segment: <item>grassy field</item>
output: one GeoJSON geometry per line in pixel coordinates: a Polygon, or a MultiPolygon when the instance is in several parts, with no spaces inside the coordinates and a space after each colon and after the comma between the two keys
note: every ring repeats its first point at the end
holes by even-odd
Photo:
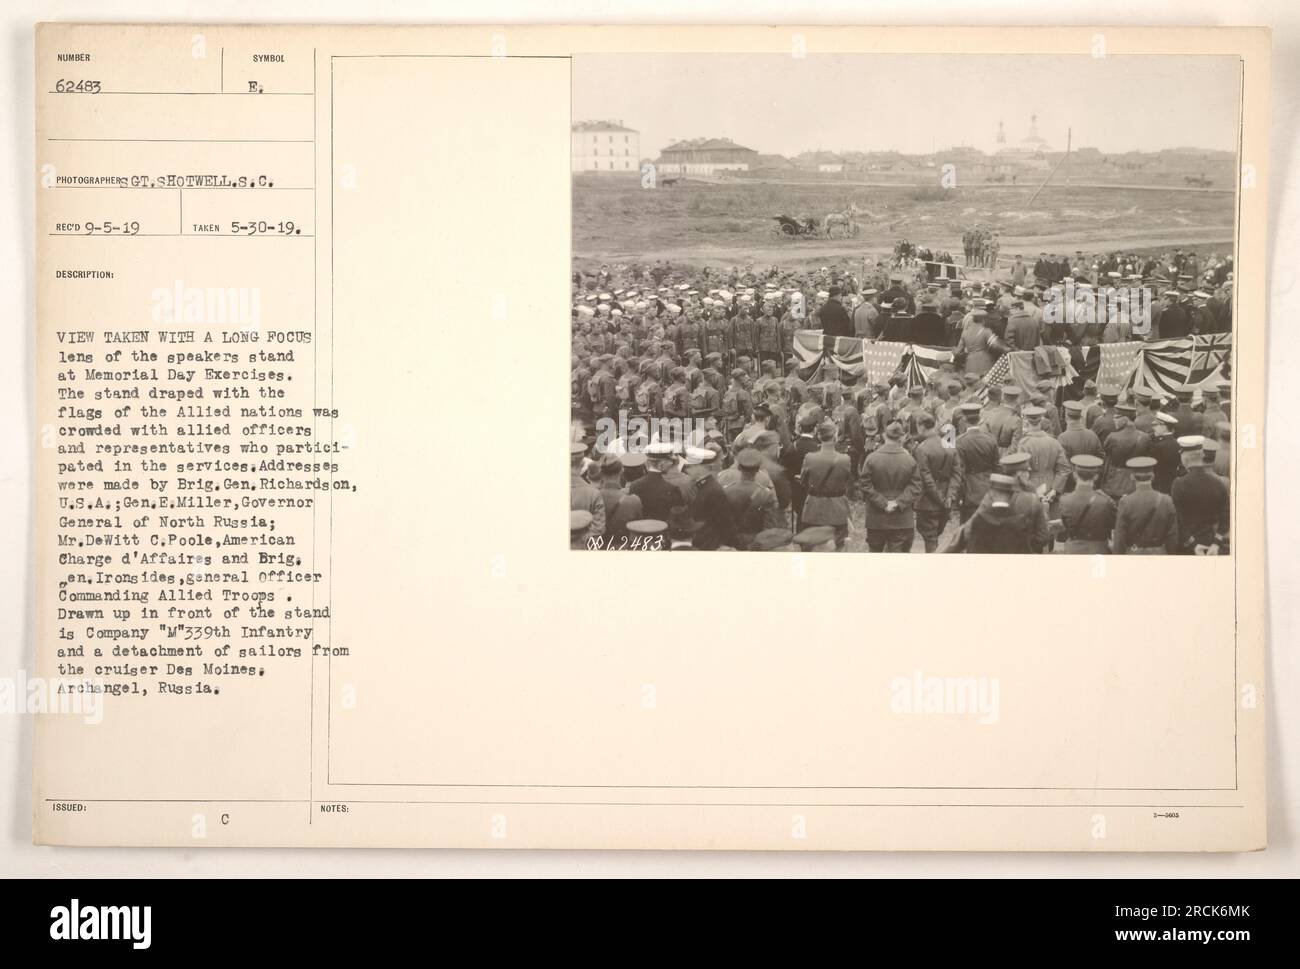
{"type": "Polygon", "coordinates": [[[747,262],[788,265],[856,261],[866,254],[886,254],[901,238],[937,250],[947,249],[961,262],[961,232],[979,220],[1000,232],[1004,257],[1021,251],[1031,262],[1040,250],[1064,252],[1118,249],[1160,252],[1178,247],[1225,252],[1231,247],[1236,202],[1233,193],[1124,185],[1048,185],[1030,207],[1029,199],[1037,185],[978,185],[941,192],[935,186],[867,184],[812,180],[806,183],[742,178],[714,181],[690,180],[652,190],[642,189],[637,178],[579,175],[573,177],[573,255],[583,268],[606,261],[671,259],[675,263],[728,265],[747,262]],[[855,237],[783,239],[773,231],[777,214],[824,219],[828,212],[841,210],[851,202],[867,213],[858,217],[861,232],[855,237]]]}

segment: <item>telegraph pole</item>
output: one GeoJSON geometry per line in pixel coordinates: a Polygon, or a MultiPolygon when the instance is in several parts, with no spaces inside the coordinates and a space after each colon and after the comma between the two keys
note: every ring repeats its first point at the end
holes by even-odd
{"type": "MultiPolygon", "coordinates": [[[[1062,165],[1068,161],[1070,151],[1071,131],[1067,128],[1067,148],[1065,153],[1062,157],[1052,169],[1044,180],[1029,199],[1027,204],[1032,204],[1057,171],[1062,165]]],[[[1067,185],[1068,183],[1068,165],[1067,167],[1067,185]]]]}

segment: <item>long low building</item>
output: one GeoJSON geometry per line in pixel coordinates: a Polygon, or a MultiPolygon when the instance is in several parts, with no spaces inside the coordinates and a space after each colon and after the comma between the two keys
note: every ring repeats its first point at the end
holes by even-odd
{"type": "Polygon", "coordinates": [[[759,154],[753,149],[739,145],[727,138],[700,138],[675,143],[663,149],[656,166],[661,174],[690,174],[711,175],[719,172],[734,171],[749,171],[756,161],[759,154]]]}

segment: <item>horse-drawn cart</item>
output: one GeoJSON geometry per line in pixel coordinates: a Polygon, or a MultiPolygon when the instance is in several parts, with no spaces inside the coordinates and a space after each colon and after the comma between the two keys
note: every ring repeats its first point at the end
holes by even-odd
{"type": "Polygon", "coordinates": [[[802,221],[784,214],[772,217],[777,224],[773,231],[778,235],[788,237],[813,236],[817,234],[818,226],[816,219],[810,217],[802,221]]]}

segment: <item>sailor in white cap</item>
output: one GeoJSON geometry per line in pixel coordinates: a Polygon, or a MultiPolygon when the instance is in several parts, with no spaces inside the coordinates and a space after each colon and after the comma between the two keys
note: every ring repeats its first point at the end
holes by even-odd
{"type": "Polygon", "coordinates": [[[719,452],[711,448],[688,446],[685,450],[685,469],[689,483],[687,501],[691,516],[699,525],[694,538],[694,548],[710,550],[726,545],[734,547],[736,539],[733,513],[722,486],[717,479],[719,452]]]}
{"type": "Polygon", "coordinates": [[[1181,457],[1182,451],[1175,433],[1178,418],[1163,411],[1158,411],[1153,416],[1151,427],[1152,440],[1147,453],[1156,459],[1156,467],[1153,479],[1153,486],[1156,490],[1166,494],[1170,493],[1173,481],[1184,473],[1181,457]]]}

